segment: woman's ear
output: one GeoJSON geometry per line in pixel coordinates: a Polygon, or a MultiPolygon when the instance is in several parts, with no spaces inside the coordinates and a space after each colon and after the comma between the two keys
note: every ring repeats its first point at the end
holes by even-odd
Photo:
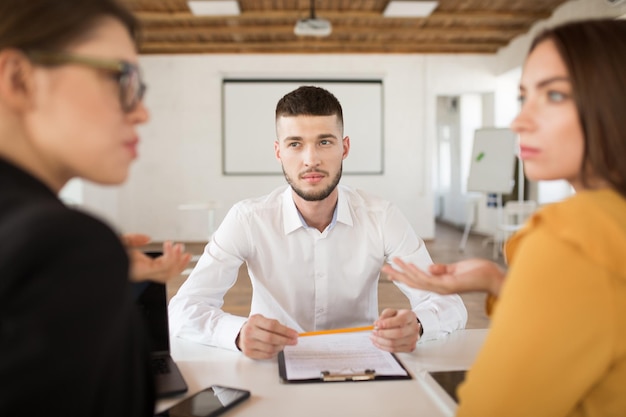
{"type": "Polygon", "coordinates": [[[13,49],[0,50],[0,101],[7,106],[16,110],[22,110],[30,107],[32,103],[32,97],[34,88],[33,77],[33,66],[26,56],[20,51],[13,49]]]}

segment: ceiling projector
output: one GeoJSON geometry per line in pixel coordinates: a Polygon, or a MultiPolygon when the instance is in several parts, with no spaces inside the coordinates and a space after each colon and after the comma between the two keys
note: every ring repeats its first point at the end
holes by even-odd
{"type": "Polygon", "coordinates": [[[297,21],[294,30],[295,35],[302,36],[311,36],[322,37],[330,35],[332,29],[332,25],[328,20],[317,18],[308,18],[306,19],[301,19],[297,21]]]}

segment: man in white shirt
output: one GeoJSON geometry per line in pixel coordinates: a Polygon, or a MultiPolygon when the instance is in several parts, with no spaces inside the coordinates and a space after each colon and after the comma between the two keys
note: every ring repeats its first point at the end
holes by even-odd
{"type": "Polygon", "coordinates": [[[435,339],[466,326],[467,312],[459,295],[442,295],[398,285],[410,301],[412,309],[386,309],[378,315],[377,287],[382,265],[389,259],[397,257],[423,268],[433,263],[423,242],[415,233],[407,220],[393,204],[352,188],[338,185],[342,174],[342,161],[349,155],[350,139],[343,136],[343,119],[341,105],[330,92],[318,87],[305,86],[288,93],[278,103],[276,110],[276,129],[275,156],[281,163],[288,184],[263,197],[244,200],[234,205],[210,240],[192,273],[169,303],[171,325],[174,335],[209,345],[241,350],[246,356],[257,359],[272,358],[287,345],[296,345],[299,332],[346,327],[375,325],[370,338],[375,346],[390,352],[411,352],[419,340],[435,339]],[[236,281],[239,267],[246,262],[253,289],[250,317],[233,316],[221,310],[224,296],[236,281]]]}

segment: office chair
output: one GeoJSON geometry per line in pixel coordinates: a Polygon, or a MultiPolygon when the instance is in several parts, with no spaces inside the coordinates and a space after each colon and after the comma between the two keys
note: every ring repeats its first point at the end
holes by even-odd
{"type": "Polygon", "coordinates": [[[502,211],[496,230],[494,238],[493,257],[496,260],[502,252],[502,247],[508,238],[522,227],[530,216],[537,210],[537,201],[527,200],[525,201],[510,201],[506,202],[502,211]]]}

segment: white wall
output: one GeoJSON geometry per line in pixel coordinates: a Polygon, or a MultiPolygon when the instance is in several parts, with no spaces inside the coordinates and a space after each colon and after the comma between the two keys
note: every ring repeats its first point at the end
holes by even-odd
{"type": "MultiPolygon", "coordinates": [[[[201,240],[206,238],[207,222],[205,213],[180,212],[176,207],[184,203],[217,200],[222,204],[215,214],[218,224],[232,204],[241,199],[266,193],[285,182],[282,176],[223,176],[221,164],[221,81],[223,77],[312,78],[365,78],[382,77],[384,85],[384,175],[345,175],[341,182],[362,188],[395,202],[409,219],[416,232],[427,240],[434,237],[433,193],[431,179],[436,96],[449,90],[456,91],[467,86],[481,86],[484,91],[493,89],[493,78],[489,73],[489,57],[480,56],[318,55],[199,55],[193,56],[176,55],[172,56],[142,56],[141,61],[148,86],[146,101],[152,117],[149,123],[140,129],[141,140],[140,157],[133,167],[129,181],[123,186],[113,190],[90,185],[86,187],[84,206],[107,218],[122,231],[149,233],[154,239],[201,240]]],[[[267,140],[267,153],[258,158],[273,158],[273,142],[267,140]]],[[[345,133],[350,136],[350,126],[345,126],[345,133]]],[[[351,137],[352,143],[358,141],[358,137],[351,137]]]]}
{"type": "MultiPolygon", "coordinates": [[[[133,168],[130,180],[122,187],[106,188],[85,184],[82,199],[85,208],[103,216],[121,231],[148,233],[156,240],[202,240],[206,238],[207,218],[205,213],[182,212],[177,209],[179,204],[217,200],[222,204],[215,214],[218,224],[232,204],[241,199],[266,193],[285,182],[281,176],[232,177],[221,175],[221,81],[223,77],[336,78],[381,77],[384,82],[384,175],[344,176],[342,182],[362,188],[395,202],[407,216],[417,233],[427,240],[434,237],[432,173],[436,133],[436,96],[494,92],[497,76],[520,65],[526,53],[530,37],[524,36],[496,55],[203,55],[142,56],[141,63],[149,86],[146,101],[152,113],[152,120],[140,129],[141,139],[140,158],[133,168]]],[[[604,0],[574,0],[564,4],[547,23],[588,16],[615,16],[626,13],[626,4],[613,8],[604,0]]],[[[272,158],[272,142],[267,142],[268,153],[259,157],[272,158]]],[[[350,135],[350,126],[346,126],[346,134],[350,135]]],[[[495,109],[499,105],[496,95],[495,109]]]]}

